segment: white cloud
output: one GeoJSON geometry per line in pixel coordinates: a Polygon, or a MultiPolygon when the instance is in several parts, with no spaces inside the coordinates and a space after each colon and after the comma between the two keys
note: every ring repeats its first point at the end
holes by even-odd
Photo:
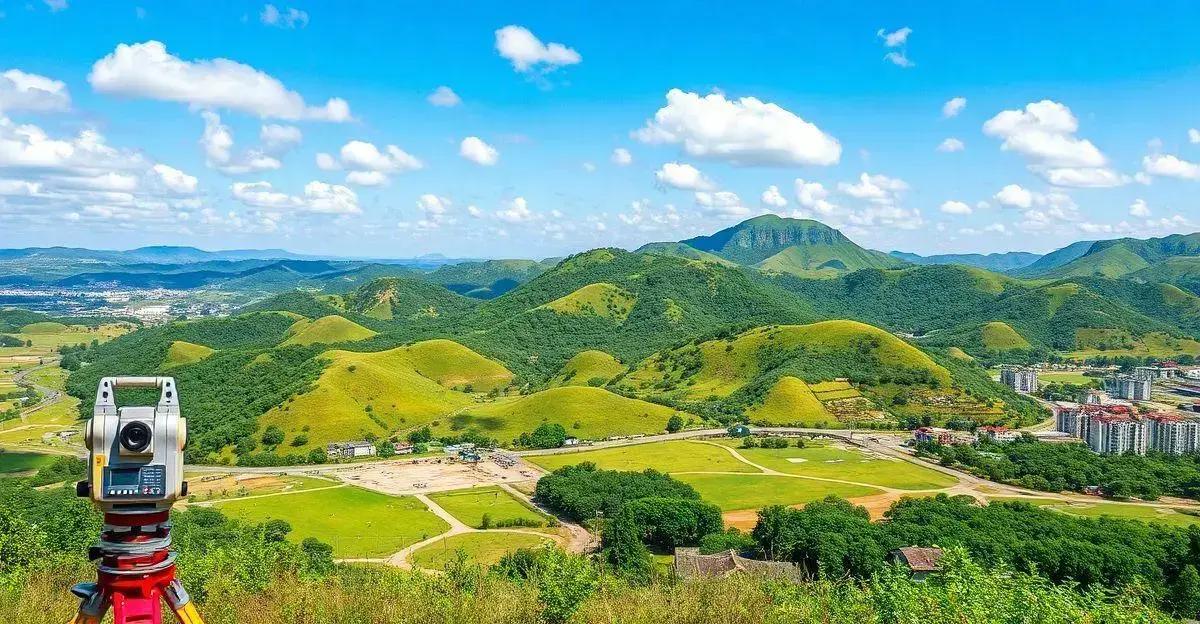
{"type": "Polygon", "coordinates": [[[936,149],[940,152],[950,153],[963,151],[965,147],[964,143],[960,140],[954,137],[950,137],[943,140],[936,149]]]}
{"type": "Polygon", "coordinates": [[[279,160],[259,150],[249,150],[235,157],[233,153],[234,140],[231,131],[222,123],[219,115],[210,111],[202,111],[201,115],[205,122],[205,128],[199,142],[206,156],[206,165],[228,175],[239,175],[279,169],[283,166],[279,160]]]}
{"type": "Polygon", "coordinates": [[[871,175],[865,172],[860,175],[858,183],[839,183],[838,190],[849,196],[882,205],[890,205],[896,202],[899,195],[909,188],[906,182],[900,179],[892,178],[881,174],[871,175]]]}
{"type": "Polygon", "coordinates": [[[30,124],[17,124],[0,115],[0,168],[14,168],[66,172],[78,175],[94,175],[115,170],[126,170],[147,167],[144,159],[137,153],[110,147],[103,136],[94,130],[83,130],[75,137],[68,139],[51,138],[40,127],[30,124]]]}
{"type": "Polygon", "coordinates": [[[672,88],[666,95],[667,102],[644,127],[632,133],[632,137],[641,142],[652,144],[678,144],[690,156],[722,160],[737,165],[832,165],[840,160],[841,147],[837,140],[793,113],[773,103],[765,103],[751,96],[729,101],[721,92],[704,96],[672,88]]]}
{"type": "Polygon", "coordinates": [[[1128,177],[1111,170],[1104,154],[1090,141],[1074,136],[1078,129],[1078,120],[1067,106],[1049,99],[1028,104],[1023,110],[1005,110],[985,122],[983,129],[985,134],[1002,140],[1002,149],[1022,154],[1029,162],[1029,169],[1056,186],[1091,187],[1111,187],[1128,183],[1128,177]]]}
{"type": "Polygon", "coordinates": [[[973,213],[973,209],[967,204],[960,201],[950,200],[941,204],[940,211],[947,214],[960,215],[969,215],[973,213]]]}
{"type": "Polygon", "coordinates": [[[477,207],[473,205],[468,205],[466,208],[467,214],[473,218],[479,219],[483,217],[484,215],[483,211],[477,207]]]}
{"type": "Polygon", "coordinates": [[[328,171],[339,170],[341,167],[335,157],[330,154],[321,152],[323,153],[317,153],[315,157],[315,163],[318,168],[324,171],[328,171]]]}
{"type": "Polygon", "coordinates": [[[1129,206],[1129,214],[1132,216],[1142,218],[1147,218],[1151,216],[1151,211],[1148,205],[1144,199],[1138,198],[1129,206]]]}
{"type": "Polygon", "coordinates": [[[300,94],[289,90],[277,79],[248,65],[227,59],[187,61],[170,54],[163,43],[155,41],[132,44],[119,44],[114,51],[94,64],[88,79],[95,90],[104,93],[179,102],[201,108],[224,108],[250,113],[261,117],[294,120],[304,119],[342,122],[352,120],[348,103],[341,98],[331,98],[322,106],[309,106],[300,94]]]}
{"type": "Polygon", "coordinates": [[[827,200],[829,192],[822,184],[815,182],[810,182],[797,178],[794,183],[796,197],[799,205],[815,212],[821,216],[830,216],[839,208],[827,200]]]}
{"type": "Polygon", "coordinates": [[[427,193],[420,196],[416,203],[419,209],[429,215],[442,215],[446,213],[451,203],[449,199],[432,194],[427,193]]]}
{"type": "Polygon", "coordinates": [[[1034,202],[1034,193],[1016,184],[1010,184],[1003,187],[994,197],[997,202],[1003,206],[1019,208],[1020,209],[1028,209],[1032,207],[1034,202]]]}
{"type": "Polygon", "coordinates": [[[68,0],[43,0],[44,4],[53,12],[59,12],[67,9],[69,6],[68,0]]]}
{"type": "Polygon", "coordinates": [[[459,154],[464,158],[483,166],[491,166],[497,164],[499,157],[499,152],[492,146],[475,136],[470,136],[463,139],[460,144],[459,154]]]}
{"type": "Polygon", "coordinates": [[[532,72],[546,73],[561,67],[580,63],[582,59],[577,51],[560,43],[545,44],[526,28],[514,25],[509,25],[495,31],[495,47],[500,56],[510,61],[514,69],[519,72],[532,72]]]}
{"type": "Polygon", "coordinates": [[[884,59],[899,67],[906,68],[910,68],[916,65],[907,57],[905,52],[901,51],[893,51],[885,54],[884,59]]]}
{"type": "Polygon", "coordinates": [[[308,25],[309,19],[309,15],[304,11],[289,7],[285,10],[281,11],[272,4],[266,4],[260,14],[260,21],[265,25],[288,29],[297,28],[302,28],[308,25]]]}
{"type": "Polygon", "coordinates": [[[167,189],[175,193],[184,194],[192,194],[196,192],[198,184],[197,178],[175,168],[162,164],[155,164],[151,169],[151,171],[161,184],[167,189]]]}
{"type": "Polygon", "coordinates": [[[595,164],[591,162],[584,162],[581,166],[584,171],[590,173],[595,172],[597,168],[595,164]]]}
{"type": "Polygon", "coordinates": [[[1200,180],[1200,164],[1195,163],[1181,159],[1173,155],[1159,154],[1157,155],[1148,155],[1143,158],[1143,168],[1146,173],[1153,176],[1168,177],[1186,180],[1200,180]]]}
{"type": "Polygon", "coordinates": [[[441,107],[454,107],[461,104],[461,99],[450,87],[442,85],[438,87],[426,98],[428,102],[434,106],[441,107]]]}
{"type": "Polygon", "coordinates": [[[1192,128],[1188,130],[1188,138],[1190,143],[1195,144],[1200,144],[1200,129],[1192,128]]]}
{"type": "Polygon", "coordinates": [[[633,158],[630,152],[624,148],[615,148],[611,156],[611,161],[615,164],[623,167],[632,164],[633,158]]]}
{"type": "Polygon", "coordinates": [[[20,111],[49,112],[67,111],[70,107],[70,96],[65,83],[39,75],[27,73],[16,69],[11,69],[0,73],[0,113],[20,111]]]}
{"type": "Polygon", "coordinates": [[[715,192],[697,191],[694,195],[696,203],[708,214],[727,218],[742,217],[750,214],[750,209],[744,206],[739,196],[735,193],[728,191],[719,191],[715,192]]]}
{"type": "Polygon", "coordinates": [[[949,118],[957,116],[967,106],[967,98],[959,96],[961,97],[955,97],[945,102],[942,108],[942,114],[944,118],[949,118]]]}
{"type": "Polygon", "coordinates": [[[877,30],[877,36],[883,39],[886,47],[892,48],[901,46],[906,44],[908,38],[912,31],[911,27],[903,27],[895,31],[889,33],[882,29],[877,30]]]}
{"type": "Polygon", "coordinates": [[[993,233],[1008,234],[1009,232],[1008,228],[1004,224],[1000,223],[993,223],[989,225],[984,227],[984,231],[993,233]]]}
{"type": "Polygon", "coordinates": [[[774,185],[770,185],[760,196],[761,202],[765,205],[775,208],[782,208],[788,205],[787,199],[783,196],[778,187],[774,185]]]}
{"type": "Polygon", "coordinates": [[[357,195],[348,187],[313,181],[305,185],[302,196],[294,196],[275,190],[269,182],[261,181],[248,183],[238,182],[231,185],[231,193],[234,198],[251,207],[267,209],[289,209],[305,212],[341,215],[358,214],[362,212],[358,205],[357,195]]]}
{"type": "Polygon", "coordinates": [[[260,141],[266,151],[273,153],[280,153],[288,151],[301,143],[303,138],[301,130],[294,126],[288,126],[276,124],[263,124],[260,130],[260,141]]]}
{"type": "Polygon", "coordinates": [[[696,168],[689,164],[674,162],[670,162],[662,165],[655,175],[657,180],[662,184],[676,189],[701,191],[714,189],[716,185],[696,168]]]}
{"type": "Polygon", "coordinates": [[[387,175],[379,171],[352,171],[346,174],[346,182],[360,186],[382,186],[388,183],[389,179],[387,175]]]}
{"type": "MultiPolygon", "coordinates": [[[[618,220],[623,224],[643,232],[658,231],[676,233],[682,221],[682,216],[673,204],[665,204],[661,210],[656,210],[649,199],[633,200],[630,204],[630,211],[616,214],[618,220]]],[[[597,226],[604,225],[599,222],[597,226]]]]}
{"type": "Polygon", "coordinates": [[[526,200],[522,197],[516,197],[508,203],[508,207],[496,212],[496,216],[502,221],[513,223],[519,223],[531,221],[535,216],[529,209],[526,200]]]}

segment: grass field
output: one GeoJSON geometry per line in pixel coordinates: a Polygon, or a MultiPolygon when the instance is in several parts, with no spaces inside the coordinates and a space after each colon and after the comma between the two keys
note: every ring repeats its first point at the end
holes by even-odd
{"type": "Polygon", "coordinates": [[[1104,355],[1112,356],[1127,355],[1142,357],[1170,357],[1183,354],[1200,355],[1200,341],[1188,338],[1178,338],[1156,332],[1152,332],[1136,338],[1124,331],[1100,329],[1079,329],[1076,336],[1077,350],[1064,354],[1066,357],[1079,359],[1104,355]]]}
{"type": "Polygon", "coordinates": [[[523,432],[531,432],[544,422],[558,423],[564,427],[569,435],[585,439],[600,439],[611,436],[663,432],[668,420],[677,411],[669,407],[621,396],[600,388],[586,387],[561,387],[546,390],[526,396],[503,399],[496,402],[471,407],[444,421],[439,431],[446,428],[446,420],[453,429],[477,428],[505,444],[523,432]]]}
{"type": "Polygon", "coordinates": [[[1039,381],[1046,382],[1067,383],[1081,385],[1091,384],[1093,382],[1100,381],[1100,378],[1086,376],[1078,372],[1040,371],[1038,374],[1039,381]]]}
{"type": "Polygon", "coordinates": [[[1157,522],[1173,526],[1184,527],[1200,523],[1200,517],[1178,512],[1169,508],[1107,502],[1085,503],[1071,503],[1062,501],[1031,499],[1015,497],[994,497],[989,500],[994,502],[1007,501],[1022,501],[1041,507],[1080,517],[1110,517],[1135,520],[1146,522],[1157,522]]]}
{"type": "MultiPolygon", "coordinates": [[[[878,457],[855,448],[839,448],[832,445],[810,443],[803,448],[766,449],[762,448],[736,449],[742,456],[759,465],[788,474],[836,479],[906,490],[938,489],[953,486],[958,479],[940,472],[901,460],[878,457]]],[[[736,446],[735,441],[725,441],[724,444],[736,446]]]]}
{"type": "Polygon", "coordinates": [[[846,498],[879,494],[881,490],[873,488],[781,476],[748,474],[744,475],[708,474],[684,474],[675,477],[692,485],[705,500],[717,505],[724,511],[756,509],[772,505],[794,505],[821,499],[831,494],[846,498]]]}
{"type": "Polygon", "coordinates": [[[211,348],[204,345],[196,344],[184,341],[173,341],[169,347],[163,363],[163,368],[168,369],[201,361],[212,355],[215,351],[211,348]]]}
{"type": "MultiPolygon", "coordinates": [[[[513,375],[500,364],[450,340],[433,340],[379,352],[365,353],[337,350],[324,352],[320,357],[331,362],[319,378],[314,389],[268,411],[260,420],[261,428],[274,424],[284,430],[289,439],[302,432],[307,433],[310,442],[299,449],[323,448],[326,443],[364,437],[370,433],[384,438],[395,432],[425,425],[474,402],[473,396],[450,388],[483,391],[509,384],[513,375]]],[[[442,422],[441,430],[448,430],[450,426],[442,422]]]]}
{"type": "Polygon", "coordinates": [[[818,423],[835,421],[834,416],[828,412],[822,403],[805,382],[795,377],[785,376],[780,379],[768,393],[761,404],[747,410],[746,415],[751,423],[772,426],[790,425],[795,426],[811,426],[818,423]]]}
{"type": "MultiPolygon", "coordinates": [[[[131,330],[131,325],[124,323],[105,325],[94,328],[78,325],[64,325],[60,323],[48,322],[28,325],[22,328],[22,332],[11,335],[23,341],[32,342],[32,347],[38,355],[48,355],[59,347],[65,345],[88,344],[94,340],[104,342],[131,330]],[[24,331],[32,327],[34,331],[24,331]]],[[[5,347],[0,350],[0,355],[9,355],[30,352],[28,347],[5,347]]]]}
{"type": "Polygon", "coordinates": [[[588,385],[589,380],[600,379],[606,383],[624,371],[625,367],[613,356],[605,352],[596,350],[587,350],[577,354],[565,363],[559,373],[550,382],[551,386],[588,385]]]}
{"type": "Polygon", "coordinates": [[[650,468],[667,473],[712,471],[756,473],[758,469],[738,460],[725,450],[708,444],[679,440],[579,452],[529,456],[524,459],[547,470],[552,471],[562,466],[578,464],[586,461],[595,463],[599,468],[611,470],[638,471],[650,468]]]}
{"type": "Polygon", "coordinates": [[[413,553],[412,561],[417,567],[434,570],[443,570],[449,562],[455,559],[460,551],[465,555],[468,561],[486,566],[495,564],[507,553],[523,548],[534,548],[553,540],[537,535],[504,531],[506,532],[478,532],[461,534],[447,537],[430,544],[413,553]]]}
{"type": "Polygon", "coordinates": [[[632,294],[617,286],[609,283],[595,283],[586,286],[540,307],[562,314],[587,314],[599,316],[624,322],[636,301],[632,294]]]}
{"type": "Polygon", "coordinates": [[[362,340],[374,336],[376,332],[338,315],[330,315],[314,320],[302,319],[295,322],[288,330],[288,338],[282,342],[282,346],[291,345],[329,344],[362,340]]]}
{"type": "Polygon", "coordinates": [[[289,522],[293,529],[288,538],[299,541],[307,537],[315,537],[333,546],[335,558],[385,557],[407,546],[447,530],[449,526],[430,511],[417,499],[410,497],[393,497],[353,487],[343,488],[274,496],[248,500],[232,500],[217,503],[214,507],[229,516],[256,523],[278,518],[289,522]]]}
{"type": "Polygon", "coordinates": [[[430,498],[456,518],[471,527],[482,528],[484,514],[488,515],[492,523],[514,520],[522,520],[544,524],[547,519],[543,514],[531,508],[501,488],[494,486],[429,494],[430,498]]]}
{"type": "Polygon", "coordinates": [[[0,452],[0,476],[16,473],[22,473],[38,469],[50,464],[58,457],[54,455],[11,451],[0,452]]]}
{"type": "Polygon", "coordinates": [[[985,349],[999,351],[1030,348],[1031,344],[1007,323],[997,321],[986,323],[981,329],[981,340],[985,349]]]}

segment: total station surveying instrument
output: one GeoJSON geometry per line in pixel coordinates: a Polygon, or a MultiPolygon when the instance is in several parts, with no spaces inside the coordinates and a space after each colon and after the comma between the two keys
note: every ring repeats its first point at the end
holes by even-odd
{"type": "Polygon", "coordinates": [[[180,414],[177,387],[172,377],[104,377],[98,385],[93,416],[85,427],[85,444],[89,451],[88,479],[77,483],[77,495],[91,499],[105,514],[99,543],[89,550],[89,558],[98,563],[98,582],[79,583],[71,589],[82,601],[72,624],[99,624],[111,607],[115,624],[161,624],[161,601],[165,601],[181,624],[204,624],[182,584],[175,577],[175,553],[171,551],[169,511],[176,499],[187,494],[187,484],[183,480],[183,452],[186,442],[186,421],[180,414]],[[116,407],[116,388],[158,388],[161,392],[157,405],[116,407]]]}

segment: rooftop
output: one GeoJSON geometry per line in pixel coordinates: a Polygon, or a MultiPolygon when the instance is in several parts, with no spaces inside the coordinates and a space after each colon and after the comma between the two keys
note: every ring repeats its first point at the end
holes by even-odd
{"type": "Polygon", "coordinates": [[[940,570],[940,560],[943,555],[942,549],[934,547],[932,548],[911,546],[897,549],[891,553],[894,558],[904,564],[913,572],[932,572],[940,570]]]}

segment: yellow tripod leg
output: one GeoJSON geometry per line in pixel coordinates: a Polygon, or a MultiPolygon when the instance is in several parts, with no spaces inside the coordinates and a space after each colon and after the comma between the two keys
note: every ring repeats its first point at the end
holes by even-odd
{"type": "Polygon", "coordinates": [[[100,624],[103,619],[108,608],[107,600],[95,583],[79,583],[72,588],[71,592],[81,599],[79,611],[69,624],[100,624]]]}
{"type": "Polygon", "coordinates": [[[204,623],[189,595],[178,580],[173,580],[165,589],[163,594],[180,624],[204,624],[204,623]]]}
{"type": "Polygon", "coordinates": [[[71,621],[69,624],[100,624],[102,618],[100,618],[82,613],[78,613],[71,621]]]}

